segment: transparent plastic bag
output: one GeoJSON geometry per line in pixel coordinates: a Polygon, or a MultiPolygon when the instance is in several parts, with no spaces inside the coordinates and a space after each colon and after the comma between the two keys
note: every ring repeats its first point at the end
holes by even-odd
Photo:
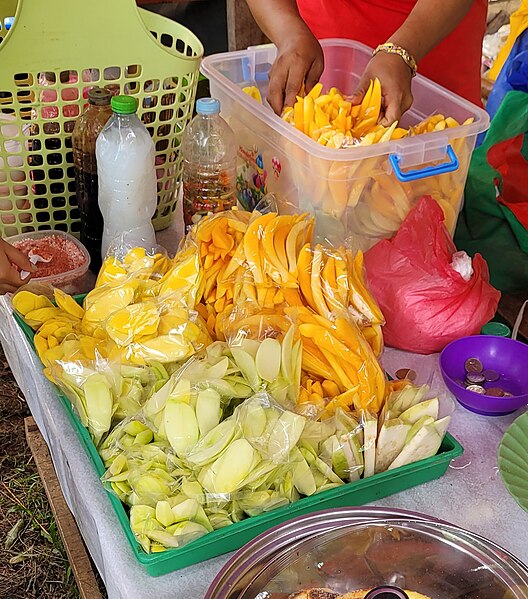
{"type": "Polygon", "coordinates": [[[453,400],[447,395],[439,395],[433,392],[433,387],[429,384],[416,385],[408,380],[389,382],[387,397],[382,411],[377,420],[377,436],[372,438],[372,443],[375,443],[375,473],[400,467],[436,455],[449,425],[455,406],[453,400]]]}
{"type": "MultiPolygon", "coordinates": [[[[314,313],[309,307],[286,308],[285,313],[297,321],[302,342],[302,370],[311,379],[322,382],[328,381],[325,386],[339,392],[328,401],[324,401],[325,410],[331,415],[338,405],[370,410],[376,414],[381,408],[385,392],[385,376],[375,355],[360,330],[351,318],[340,317],[330,320],[314,313]]],[[[312,391],[304,395],[306,402],[313,402],[312,391]]],[[[301,401],[304,396],[301,389],[301,401]]]]}
{"type": "Polygon", "coordinates": [[[381,354],[383,347],[381,327],[384,323],[383,315],[365,282],[363,263],[363,255],[361,251],[354,253],[345,248],[330,248],[318,244],[312,249],[307,245],[302,248],[298,262],[298,278],[302,303],[324,318],[331,320],[337,316],[352,318],[361,329],[377,355],[381,354]]]}
{"type": "Polygon", "coordinates": [[[68,356],[63,359],[58,359],[47,366],[46,373],[49,379],[59,387],[70,401],[81,422],[88,429],[96,448],[115,425],[124,419],[138,413],[157,382],[167,374],[162,367],[154,368],[127,366],[106,360],[99,356],[93,361],[86,360],[80,353],[78,342],[74,339],[68,339],[64,344],[64,349],[68,356]]]}
{"type": "Polygon", "coordinates": [[[295,320],[283,313],[284,306],[277,306],[273,309],[261,310],[256,302],[246,302],[237,304],[229,314],[228,318],[221,324],[232,356],[254,391],[265,390],[281,405],[295,408],[298,400],[301,377],[302,346],[295,320]]]}

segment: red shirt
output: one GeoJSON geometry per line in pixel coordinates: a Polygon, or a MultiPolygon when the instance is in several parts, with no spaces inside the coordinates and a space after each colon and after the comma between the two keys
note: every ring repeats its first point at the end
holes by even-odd
{"type": "MultiPolygon", "coordinates": [[[[415,5],[417,0],[296,0],[302,17],[318,39],[331,38],[346,38],[356,40],[374,48],[388,39],[403,23],[415,5]]],[[[480,105],[481,101],[481,67],[482,43],[486,28],[487,0],[475,0],[469,13],[455,30],[420,62],[419,69],[420,73],[468,100],[480,105]]]]}

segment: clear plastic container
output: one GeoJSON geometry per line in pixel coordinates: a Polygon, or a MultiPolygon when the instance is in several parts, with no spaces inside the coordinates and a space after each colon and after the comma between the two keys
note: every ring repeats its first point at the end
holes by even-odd
{"type": "Polygon", "coordinates": [[[236,206],[236,176],[237,148],[234,133],[220,114],[220,102],[214,98],[200,98],[196,104],[197,114],[185,131],[182,142],[183,168],[183,212],[186,231],[208,213],[222,212],[236,206]]]}
{"type": "MultiPolygon", "coordinates": [[[[241,90],[250,80],[259,87],[262,97],[266,97],[268,80],[264,74],[271,69],[277,50],[272,44],[240,51],[209,56],[202,62],[202,71],[210,82],[211,94],[220,99],[224,116],[237,136],[239,160],[237,182],[237,196],[242,205],[251,209],[267,192],[274,192],[287,202],[317,215],[318,235],[338,243],[352,235],[363,250],[382,238],[391,237],[407,214],[422,195],[428,194],[435,198],[444,210],[447,228],[453,233],[462,202],[465,182],[477,135],[488,128],[489,118],[485,111],[419,75],[413,81],[414,104],[401,121],[401,127],[408,127],[435,113],[454,118],[460,123],[473,119],[472,123],[454,128],[369,146],[346,149],[332,149],[322,146],[275,115],[266,103],[261,105],[241,90]]],[[[345,94],[351,94],[371,56],[371,49],[355,41],[330,39],[321,41],[325,57],[325,69],[321,80],[325,89],[335,86],[345,94]]]]}
{"type": "Polygon", "coordinates": [[[84,258],[83,263],[79,266],[56,275],[44,277],[35,277],[31,279],[30,284],[33,287],[37,285],[50,285],[61,289],[71,295],[75,295],[87,292],[89,290],[92,279],[88,272],[90,264],[90,256],[87,250],[81,242],[71,235],[65,232],[58,230],[46,230],[24,233],[6,238],[9,243],[14,244],[17,242],[29,240],[37,240],[53,236],[69,241],[75,245],[84,258]]]}

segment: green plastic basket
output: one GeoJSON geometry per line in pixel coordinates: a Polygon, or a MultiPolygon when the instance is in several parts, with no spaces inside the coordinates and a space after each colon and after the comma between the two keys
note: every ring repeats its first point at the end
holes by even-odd
{"type": "MultiPolygon", "coordinates": [[[[107,495],[117,516],[121,527],[131,546],[136,559],[143,565],[151,576],[159,576],[238,549],[264,531],[298,516],[330,508],[362,505],[388,496],[441,477],[445,474],[451,461],[463,454],[463,448],[454,437],[447,433],[436,456],[363,479],[301,499],[287,506],[256,516],[251,517],[229,526],[210,533],[181,548],[168,550],[162,553],[146,554],[134,537],[124,505],[114,494],[107,491],[107,495]]],[[[82,425],[68,400],[57,387],[58,397],[81,443],[100,477],[105,473],[105,468],[86,428],[82,425]]],[[[16,312],[12,314],[34,349],[33,341],[34,333],[16,312]]],[[[80,304],[85,296],[78,296],[77,300],[80,304]]]]}
{"type": "Polygon", "coordinates": [[[75,190],[71,135],[76,119],[83,110],[88,90],[94,86],[111,85],[113,91],[136,96],[138,103],[138,112],[155,142],[158,185],[158,207],[153,219],[156,230],[160,230],[170,225],[173,219],[182,164],[179,149],[182,133],[192,114],[203,48],[197,37],[184,27],[168,19],[136,7],[134,0],[17,0],[0,0],[0,161],[0,234],[6,236],[38,230],[57,229],[76,234],[80,230],[75,190]],[[14,23],[6,32],[5,19],[14,16],[14,23]]]}

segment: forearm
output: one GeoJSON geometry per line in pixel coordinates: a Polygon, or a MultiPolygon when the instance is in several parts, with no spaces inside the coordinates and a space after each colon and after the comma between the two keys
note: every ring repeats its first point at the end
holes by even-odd
{"type": "Polygon", "coordinates": [[[296,31],[301,30],[309,30],[299,14],[295,0],[246,0],[252,14],[255,20],[265,35],[274,43],[278,46],[296,31]]]}
{"type": "Polygon", "coordinates": [[[405,48],[418,62],[424,57],[459,25],[471,8],[474,0],[418,0],[414,8],[402,26],[387,40],[405,48]]]}

